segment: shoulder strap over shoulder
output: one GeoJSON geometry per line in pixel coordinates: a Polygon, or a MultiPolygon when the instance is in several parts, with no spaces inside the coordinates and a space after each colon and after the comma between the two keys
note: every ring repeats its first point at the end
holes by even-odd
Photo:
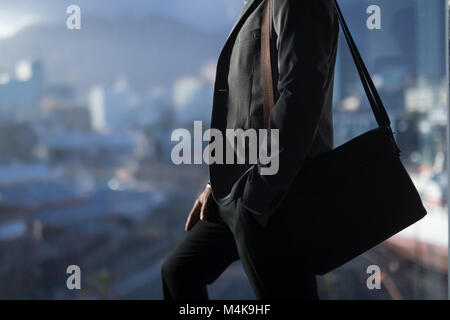
{"type": "MultiPolygon", "coordinates": [[[[348,28],[339,6],[336,0],[332,0],[340,23],[355,64],[372,110],[377,122],[380,127],[390,127],[391,122],[384,106],[374,84],[350,32],[348,28]]],[[[261,30],[261,55],[262,77],[264,116],[265,126],[267,129],[270,113],[275,103],[274,94],[273,75],[272,68],[270,31],[271,21],[271,0],[265,0],[265,5],[261,30]]]]}

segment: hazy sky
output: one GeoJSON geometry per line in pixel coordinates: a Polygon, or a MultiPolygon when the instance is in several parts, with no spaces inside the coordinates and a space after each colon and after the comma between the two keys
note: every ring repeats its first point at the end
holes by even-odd
{"type": "Polygon", "coordinates": [[[82,16],[93,16],[105,18],[117,18],[121,16],[142,17],[153,15],[164,15],[176,18],[190,24],[212,32],[228,30],[243,7],[243,0],[57,0],[15,0],[0,2],[0,37],[10,36],[25,26],[42,21],[57,23],[64,23],[67,17],[66,8],[72,4],[80,5],[82,12],[82,16]]]}

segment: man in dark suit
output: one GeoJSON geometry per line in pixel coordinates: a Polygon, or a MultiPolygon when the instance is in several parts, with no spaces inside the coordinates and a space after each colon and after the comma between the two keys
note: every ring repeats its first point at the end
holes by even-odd
{"type": "Polygon", "coordinates": [[[243,10],[227,40],[218,62],[211,123],[211,127],[223,133],[228,129],[262,129],[267,125],[269,130],[277,129],[279,133],[279,171],[272,175],[262,175],[262,163],[229,164],[215,163],[210,165],[210,183],[196,201],[187,221],[185,238],[166,260],[162,268],[164,295],[166,299],[208,299],[206,286],[216,280],[233,261],[241,259],[255,294],[258,299],[318,299],[315,276],[308,271],[303,253],[295,250],[288,232],[291,215],[315,214],[303,210],[296,204],[295,189],[296,177],[305,163],[321,153],[331,150],[333,146],[332,95],[339,25],[332,0],[269,0],[248,0],[243,10]],[[263,17],[268,11],[270,15],[270,34],[275,102],[269,118],[265,122],[261,42],[263,17]]]}

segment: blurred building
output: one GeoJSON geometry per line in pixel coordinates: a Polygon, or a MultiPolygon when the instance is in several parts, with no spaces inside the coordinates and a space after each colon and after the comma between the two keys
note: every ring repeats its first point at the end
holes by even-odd
{"type": "MultiPolygon", "coordinates": [[[[368,30],[365,26],[366,15],[361,15],[373,1],[364,0],[343,5],[344,14],[347,18],[351,30],[363,58],[368,68],[388,110],[394,115],[399,114],[405,109],[405,96],[409,87],[415,86],[417,80],[424,79],[432,85],[439,85],[446,73],[442,67],[445,63],[445,28],[442,28],[445,18],[444,11],[445,1],[402,0],[394,1],[384,1],[380,4],[381,10],[381,30],[368,30]],[[429,58],[432,51],[433,58],[429,58]]],[[[335,103],[350,96],[362,98],[360,108],[368,108],[368,104],[350,53],[343,35],[341,34],[339,45],[341,49],[338,56],[336,70],[335,103]]]]}
{"type": "Polygon", "coordinates": [[[92,88],[89,95],[89,105],[92,117],[92,125],[95,130],[100,131],[118,131],[126,129],[128,128],[133,114],[134,109],[138,106],[140,101],[139,96],[132,91],[125,78],[119,78],[115,83],[112,88],[100,86],[92,88]]]}
{"type": "Polygon", "coordinates": [[[61,133],[57,135],[49,135],[43,138],[43,142],[48,150],[48,156],[50,161],[54,163],[76,164],[109,166],[123,164],[143,154],[147,148],[147,144],[143,135],[136,133],[116,133],[106,134],[75,132],[70,133],[61,133]]]}
{"type": "Polygon", "coordinates": [[[70,132],[89,132],[92,128],[91,118],[91,114],[88,108],[80,106],[69,106],[71,107],[58,108],[54,108],[47,112],[46,118],[47,130],[53,130],[61,132],[63,131],[70,132]]]}
{"type": "Polygon", "coordinates": [[[38,137],[33,129],[29,124],[23,123],[0,121],[0,164],[5,164],[19,162],[27,162],[35,160],[39,145],[38,137]]]}
{"type": "Polygon", "coordinates": [[[43,66],[42,62],[38,61],[31,62],[27,61],[17,63],[16,68],[16,72],[15,77],[4,73],[0,75],[0,116],[4,119],[35,121],[40,113],[39,106],[43,84],[43,66]]]}
{"type": "Polygon", "coordinates": [[[194,121],[203,121],[205,125],[209,123],[211,115],[211,110],[213,87],[211,83],[203,80],[203,79],[191,76],[181,78],[175,82],[173,89],[173,102],[176,113],[176,122],[179,124],[189,124],[190,127],[194,121]]]}
{"type": "Polygon", "coordinates": [[[74,104],[75,98],[75,91],[73,87],[68,85],[60,84],[54,84],[45,87],[43,91],[41,104],[42,108],[46,111],[54,109],[54,108],[69,107],[74,104]]]}

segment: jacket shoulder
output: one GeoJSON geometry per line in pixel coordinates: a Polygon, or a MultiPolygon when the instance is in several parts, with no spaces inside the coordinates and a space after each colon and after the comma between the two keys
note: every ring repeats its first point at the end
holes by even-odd
{"type": "Polygon", "coordinates": [[[271,12],[273,27],[276,34],[279,35],[282,29],[282,26],[286,24],[288,19],[294,19],[300,22],[301,19],[306,19],[310,22],[312,17],[314,17],[321,21],[326,21],[333,27],[338,29],[338,20],[336,11],[334,7],[333,0],[268,0],[272,1],[271,8],[271,12]]]}

